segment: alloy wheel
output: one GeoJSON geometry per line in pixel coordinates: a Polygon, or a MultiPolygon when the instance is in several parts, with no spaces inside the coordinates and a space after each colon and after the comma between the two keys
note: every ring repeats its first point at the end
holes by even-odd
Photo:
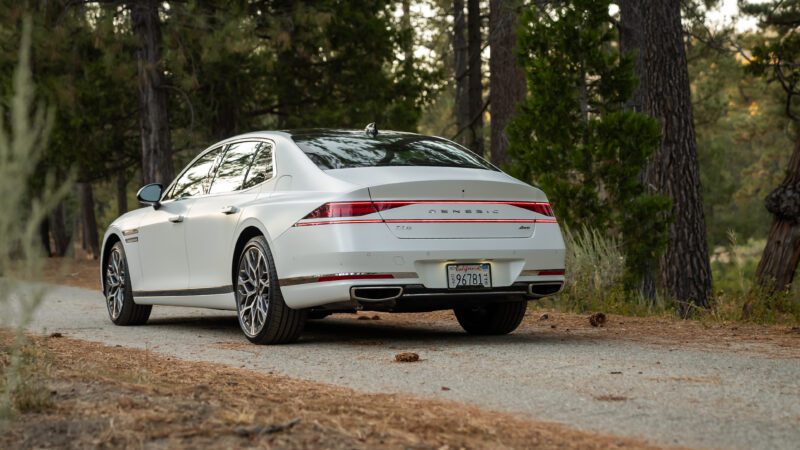
{"type": "Polygon", "coordinates": [[[246,249],[239,266],[237,289],[237,309],[242,329],[248,336],[253,337],[262,331],[267,317],[270,295],[270,276],[266,258],[263,252],[259,247],[254,245],[246,249]]]}
{"type": "Polygon", "coordinates": [[[115,248],[111,252],[106,269],[106,298],[108,311],[112,319],[116,320],[119,316],[122,310],[125,295],[126,277],[125,269],[121,252],[115,248]]]}

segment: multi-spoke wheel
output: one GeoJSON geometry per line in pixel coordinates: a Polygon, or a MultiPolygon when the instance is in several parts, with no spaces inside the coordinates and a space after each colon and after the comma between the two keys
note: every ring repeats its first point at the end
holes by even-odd
{"type": "Polygon", "coordinates": [[[239,324],[246,337],[252,342],[260,344],[275,344],[292,342],[298,338],[304,327],[306,316],[305,310],[293,310],[285,304],[278,285],[273,260],[265,239],[260,235],[250,240],[245,246],[240,256],[235,280],[236,286],[235,292],[239,324]]]}
{"type": "Polygon", "coordinates": [[[116,242],[105,260],[104,277],[104,292],[109,316],[113,323],[120,325],[137,325],[144,324],[148,319],[152,309],[151,305],[138,305],[134,303],[131,286],[128,277],[128,267],[124,249],[121,242],[116,242]]]}

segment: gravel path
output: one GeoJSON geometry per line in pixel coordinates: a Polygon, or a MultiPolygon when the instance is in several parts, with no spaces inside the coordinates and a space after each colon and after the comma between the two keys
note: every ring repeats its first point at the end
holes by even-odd
{"type": "Polygon", "coordinates": [[[540,420],[560,422],[581,429],[642,438],[655,444],[713,448],[800,449],[800,361],[745,353],[700,351],[622,341],[548,336],[530,329],[503,337],[471,337],[462,333],[455,322],[415,324],[407,318],[396,320],[384,313],[380,321],[355,320],[353,316],[341,315],[310,323],[302,340],[293,346],[260,347],[246,344],[233,313],[183,308],[155,307],[147,327],[115,327],[108,320],[102,298],[97,292],[59,286],[51,291],[30,329],[35,332],[61,332],[70,337],[150,350],[183,359],[215,362],[375,392],[401,392],[449,399],[528,415],[540,420]],[[394,354],[403,351],[418,352],[422,362],[401,364],[393,361],[394,354]]]}

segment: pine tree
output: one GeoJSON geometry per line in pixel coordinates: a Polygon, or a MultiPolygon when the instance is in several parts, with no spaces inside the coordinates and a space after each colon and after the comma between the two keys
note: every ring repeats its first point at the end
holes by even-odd
{"type": "Polygon", "coordinates": [[[629,287],[633,287],[642,275],[642,271],[656,260],[665,242],[666,223],[661,216],[670,203],[664,197],[647,194],[639,180],[639,174],[659,141],[658,125],[654,120],[626,109],[625,105],[636,85],[631,58],[620,55],[615,43],[618,36],[608,14],[609,1],[572,0],[555,7],[530,8],[523,15],[518,39],[519,59],[526,75],[528,94],[509,128],[510,148],[515,173],[522,179],[531,181],[541,186],[552,200],[559,221],[569,227],[592,227],[621,237],[626,255],[629,287]]]}

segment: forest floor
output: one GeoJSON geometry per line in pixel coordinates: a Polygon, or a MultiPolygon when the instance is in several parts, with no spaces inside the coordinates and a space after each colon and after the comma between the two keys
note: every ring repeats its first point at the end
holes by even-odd
{"type": "MultiPolygon", "coordinates": [[[[34,411],[27,412],[16,420],[8,432],[0,435],[0,448],[255,448],[417,448],[421,449],[496,448],[590,449],[637,448],[656,448],[639,440],[578,431],[559,424],[522,419],[513,415],[440,400],[422,399],[407,395],[362,393],[351,389],[210,363],[182,361],[143,350],[128,349],[121,353],[116,347],[56,336],[33,338],[27,351],[37,353],[46,364],[48,374],[44,386],[51,397],[34,411]]],[[[11,341],[8,333],[0,335],[0,359],[11,341]]]]}
{"type": "MultiPolygon", "coordinates": [[[[530,308],[521,328],[508,337],[476,337],[463,335],[450,312],[422,314],[342,314],[309,323],[301,341],[293,346],[259,347],[244,341],[232,313],[157,306],[147,327],[114,327],[108,323],[100,294],[96,261],[81,261],[63,265],[51,260],[46,281],[75,287],[52,288],[32,327],[32,351],[40,354],[48,401],[26,413],[0,439],[0,448],[124,447],[169,448],[211,447],[346,448],[638,448],[681,446],[697,448],[792,448],[800,438],[800,334],[797,327],[679,320],[671,317],[629,317],[608,315],[601,327],[590,324],[589,316],[530,308]],[[393,356],[406,350],[420,354],[419,363],[397,363],[393,356]]],[[[0,360],[9,341],[6,334],[0,340],[0,360]]]]}

